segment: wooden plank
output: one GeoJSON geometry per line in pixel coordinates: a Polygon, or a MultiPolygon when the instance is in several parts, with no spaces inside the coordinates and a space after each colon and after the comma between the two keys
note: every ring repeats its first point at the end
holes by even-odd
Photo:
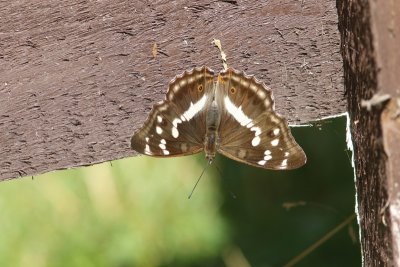
{"type": "Polygon", "coordinates": [[[337,28],[336,1],[299,1],[295,0],[245,1],[104,1],[97,2],[77,1],[58,2],[24,0],[0,6],[0,133],[0,179],[7,179],[127,157],[134,154],[129,147],[129,140],[132,133],[145,119],[152,105],[163,98],[168,82],[176,75],[196,66],[207,65],[217,71],[222,69],[218,52],[210,43],[215,38],[220,39],[227,54],[229,65],[253,75],[273,87],[277,110],[288,118],[290,123],[305,123],[315,119],[344,112],[346,108],[342,82],[342,64],[339,49],[339,34],[337,28]],[[153,55],[153,45],[157,43],[157,55],[153,55]]]}
{"type": "Polygon", "coordinates": [[[398,203],[399,195],[400,169],[400,119],[397,114],[400,107],[396,98],[400,97],[400,54],[397,48],[400,41],[400,30],[398,26],[400,21],[400,2],[390,1],[357,0],[353,1],[346,0],[338,2],[339,16],[339,26],[342,41],[341,46],[344,63],[345,86],[348,98],[355,154],[357,197],[363,259],[364,266],[399,266],[399,244],[400,211],[398,203]],[[378,101],[392,98],[389,105],[385,106],[385,101],[378,101]]]}

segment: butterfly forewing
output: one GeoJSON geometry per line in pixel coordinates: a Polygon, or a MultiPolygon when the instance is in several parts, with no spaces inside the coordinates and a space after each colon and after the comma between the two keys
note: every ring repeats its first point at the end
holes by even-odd
{"type": "Polygon", "coordinates": [[[212,97],[213,85],[213,73],[210,69],[203,67],[176,77],[170,84],[168,90],[165,100],[155,105],[154,106],[142,128],[137,131],[133,136],[131,140],[131,147],[135,150],[143,154],[154,156],[164,156],[162,157],[193,154],[203,150],[203,142],[205,134],[205,108],[212,97]]]}
{"type": "Polygon", "coordinates": [[[182,76],[178,76],[170,83],[166,98],[168,101],[174,105],[177,114],[181,116],[174,118],[176,123],[181,124],[189,124],[194,131],[190,134],[196,138],[199,143],[203,143],[205,133],[206,119],[206,108],[213,96],[214,76],[214,72],[210,69],[206,67],[203,67],[199,69],[196,68],[189,72],[185,72],[182,76]]]}
{"type": "Polygon", "coordinates": [[[302,166],[306,160],[305,154],[295,141],[291,134],[288,126],[285,120],[274,112],[274,104],[271,91],[264,85],[258,82],[254,77],[250,77],[230,69],[225,72],[221,73],[218,79],[217,90],[216,94],[222,107],[221,122],[219,129],[220,146],[218,151],[222,154],[235,160],[255,166],[270,169],[292,169],[302,166]]]}
{"type": "Polygon", "coordinates": [[[233,104],[241,110],[249,119],[256,119],[258,116],[267,112],[274,112],[274,102],[272,93],[268,87],[258,81],[252,76],[247,76],[242,72],[238,72],[232,69],[229,69],[220,73],[218,77],[218,89],[216,93],[220,96],[222,93],[222,98],[229,98],[229,102],[225,99],[222,104],[226,111],[227,105],[233,104]]]}

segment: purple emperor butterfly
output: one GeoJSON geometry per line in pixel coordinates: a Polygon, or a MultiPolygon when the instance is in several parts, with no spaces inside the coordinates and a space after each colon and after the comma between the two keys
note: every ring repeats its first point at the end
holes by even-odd
{"type": "Polygon", "coordinates": [[[216,82],[214,82],[214,72],[206,67],[185,72],[170,82],[165,101],[155,104],[143,126],[133,136],[131,140],[131,147],[138,152],[151,156],[162,157],[180,156],[194,154],[203,151],[210,164],[218,152],[234,160],[254,166],[269,169],[292,169],[300,167],[306,163],[306,156],[302,149],[296,142],[292,136],[286,120],[274,111],[274,102],[271,90],[252,76],[248,76],[233,69],[229,69],[220,73],[216,82]]]}

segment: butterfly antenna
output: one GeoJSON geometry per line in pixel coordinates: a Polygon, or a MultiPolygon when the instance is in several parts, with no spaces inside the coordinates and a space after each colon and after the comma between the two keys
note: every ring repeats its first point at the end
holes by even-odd
{"type": "Polygon", "coordinates": [[[191,192],[188,197],[188,199],[190,199],[194,192],[194,191],[198,184],[205,171],[210,165],[208,165],[210,164],[206,165],[198,179],[193,188],[191,192]]]}

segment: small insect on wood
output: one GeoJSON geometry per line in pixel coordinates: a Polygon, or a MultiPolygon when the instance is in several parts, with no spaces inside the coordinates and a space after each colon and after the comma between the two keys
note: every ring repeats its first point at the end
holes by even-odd
{"type": "Polygon", "coordinates": [[[231,68],[220,72],[215,83],[214,78],[214,72],[205,66],[185,72],[171,81],[164,101],[155,104],[143,126],[133,136],[131,140],[131,147],[139,153],[157,157],[165,157],[189,155],[204,151],[209,163],[213,161],[217,152],[234,160],[254,166],[269,169],[294,169],[300,167],[306,163],[306,155],[300,146],[296,143],[284,118],[275,112],[274,101],[271,90],[252,76],[248,76],[231,68]]]}

